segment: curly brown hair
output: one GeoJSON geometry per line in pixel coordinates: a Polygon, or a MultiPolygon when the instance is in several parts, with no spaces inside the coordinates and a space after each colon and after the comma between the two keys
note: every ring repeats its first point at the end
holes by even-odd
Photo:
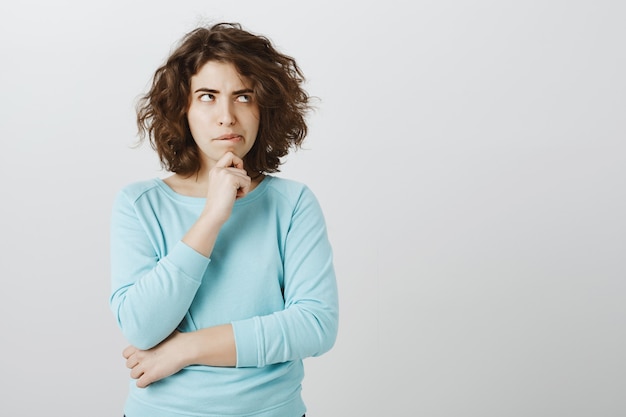
{"type": "Polygon", "coordinates": [[[137,123],[141,140],[148,136],[151,146],[158,153],[163,169],[183,175],[197,174],[201,167],[199,151],[189,129],[187,114],[190,102],[191,78],[209,61],[232,63],[240,74],[251,79],[260,113],[259,131],[255,143],[244,159],[244,165],[249,174],[254,177],[262,173],[278,172],[281,160],[289,151],[300,147],[307,133],[306,114],[311,109],[309,94],[301,87],[305,80],[303,74],[293,58],[277,51],[268,38],[245,31],[239,23],[219,23],[209,27],[199,27],[186,34],[164,64],[155,71],[150,90],[140,98],[137,108],[137,123]]]}

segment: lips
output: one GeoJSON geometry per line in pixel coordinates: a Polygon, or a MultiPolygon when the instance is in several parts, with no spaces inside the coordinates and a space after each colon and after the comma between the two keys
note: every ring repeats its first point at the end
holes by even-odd
{"type": "Polygon", "coordinates": [[[224,141],[242,141],[243,139],[244,138],[240,135],[236,134],[225,134],[215,139],[215,140],[224,141]]]}

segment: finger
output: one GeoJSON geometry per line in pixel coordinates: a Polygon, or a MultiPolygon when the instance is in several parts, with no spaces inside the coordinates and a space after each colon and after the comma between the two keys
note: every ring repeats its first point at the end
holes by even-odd
{"type": "Polygon", "coordinates": [[[144,371],[142,367],[140,366],[135,366],[135,367],[131,369],[130,374],[131,378],[135,379],[139,379],[144,373],[144,371]]]}
{"type": "Polygon", "coordinates": [[[126,363],[126,367],[130,369],[134,368],[139,362],[138,357],[137,359],[136,355],[132,355],[127,359],[126,363]]]}
{"type": "Polygon", "coordinates": [[[239,169],[243,170],[244,168],[243,160],[240,158],[236,156],[235,155],[232,162],[232,166],[239,169]]]}
{"type": "Polygon", "coordinates": [[[234,188],[237,193],[237,197],[245,195],[249,190],[251,186],[251,178],[247,174],[245,170],[239,168],[231,167],[228,167],[221,169],[222,173],[227,171],[228,175],[223,178],[234,188]]]}
{"type": "Polygon", "coordinates": [[[244,197],[250,190],[251,184],[249,181],[242,184],[241,183],[238,189],[237,188],[236,198],[238,199],[244,197]]]}
{"type": "Polygon", "coordinates": [[[122,354],[125,359],[127,359],[137,351],[137,350],[138,349],[131,345],[129,345],[123,350],[122,354]]]}
{"type": "Polygon", "coordinates": [[[243,169],[243,160],[231,152],[227,152],[220,158],[216,164],[217,167],[233,167],[243,169]]]}
{"type": "Polygon", "coordinates": [[[247,175],[240,177],[239,182],[238,180],[239,186],[237,192],[236,198],[240,198],[246,195],[250,190],[252,182],[250,177],[247,175]]]}
{"type": "Polygon", "coordinates": [[[136,382],[136,386],[140,388],[144,388],[151,384],[153,382],[145,375],[147,374],[143,374],[140,378],[138,378],[136,382]]]}

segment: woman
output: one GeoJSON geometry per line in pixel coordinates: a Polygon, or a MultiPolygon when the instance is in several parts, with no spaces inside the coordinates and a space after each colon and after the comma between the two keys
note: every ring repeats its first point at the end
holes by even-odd
{"type": "Polygon", "coordinates": [[[187,34],[165,64],[155,72],[151,88],[138,105],[138,124],[143,138],[148,137],[170,177],[133,183],[121,190],[114,204],[111,226],[112,293],[110,303],[122,332],[131,345],[122,352],[133,379],[125,407],[126,417],[205,416],[302,416],[306,410],[300,394],[304,358],[324,354],[334,345],[338,323],[338,301],[332,254],[322,212],[314,195],[304,184],[270,175],[277,172],[283,156],[300,146],[307,133],[305,118],[310,98],[302,88],[304,77],[294,59],[278,52],[267,38],[243,30],[239,24],[220,23],[208,28],[201,27],[187,34]]]}

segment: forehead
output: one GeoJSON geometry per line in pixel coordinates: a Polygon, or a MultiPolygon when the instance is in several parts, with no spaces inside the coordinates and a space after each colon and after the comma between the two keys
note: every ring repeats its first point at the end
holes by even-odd
{"type": "Polygon", "coordinates": [[[219,86],[226,88],[239,89],[243,87],[249,88],[251,84],[251,80],[239,73],[234,64],[227,62],[213,61],[209,61],[202,65],[196,74],[191,77],[191,84],[192,88],[197,87],[207,87],[216,88],[219,86]]]}

